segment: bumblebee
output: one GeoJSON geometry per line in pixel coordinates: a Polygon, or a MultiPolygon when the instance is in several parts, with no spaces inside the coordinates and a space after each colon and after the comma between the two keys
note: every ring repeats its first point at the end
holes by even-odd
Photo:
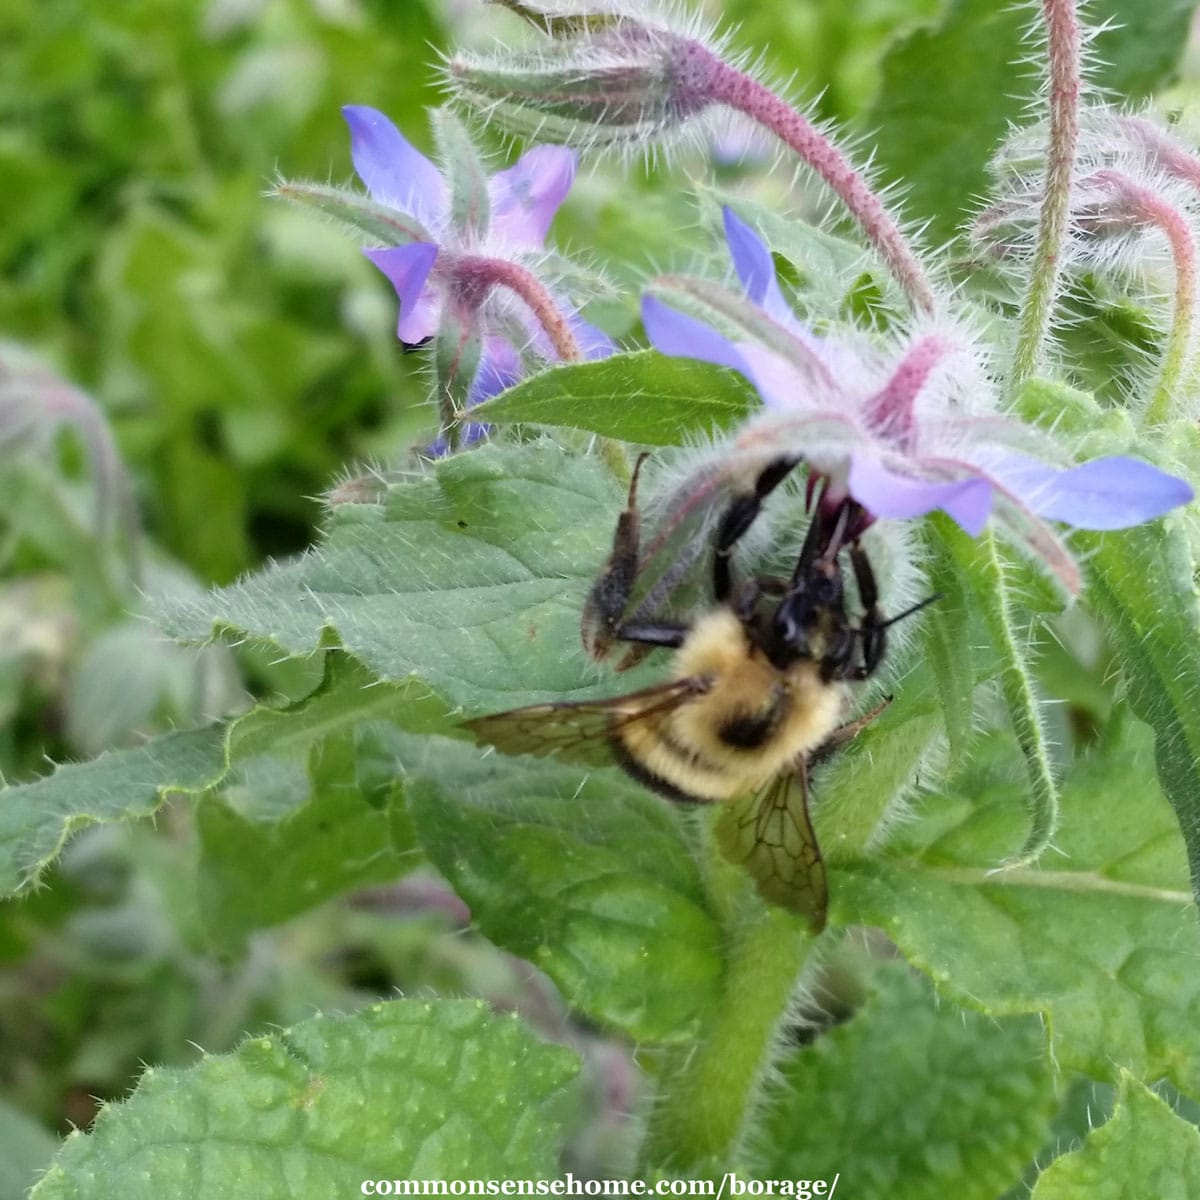
{"type": "MultiPolygon", "coordinates": [[[[618,521],[611,554],[585,602],[582,626],[584,646],[597,658],[605,657],[615,641],[633,645],[620,670],[658,646],[676,651],[667,682],[599,701],[543,703],[466,721],[476,740],[512,754],[550,755],[589,766],[614,761],[648,789],[679,803],[726,803],[717,834],[725,856],[748,867],[765,899],[806,916],[816,931],[824,926],[827,904],[826,872],[808,812],[808,768],[851,740],[886,706],[887,701],[855,722],[843,724],[851,684],[872,677],[886,656],[888,626],[924,606],[929,599],[889,621],[881,614],[874,571],[859,541],[867,516],[850,498],[833,507],[817,504],[789,579],[755,576],[737,583],[731,566],[734,548],[798,460],[778,458],[757,472],[749,488],[733,496],[716,521],[711,564],[711,605],[694,620],[681,623],[644,617],[645,603],[626,616],[642,567],[637,487],[644,454],[634,468],[627,504],[618,521]],[[846,552],[863,612],[852,618],[848,613],[841,552],[846,552]]],[[[676,584],[678,572],[666,571],[667,586],[676,584]]]]}

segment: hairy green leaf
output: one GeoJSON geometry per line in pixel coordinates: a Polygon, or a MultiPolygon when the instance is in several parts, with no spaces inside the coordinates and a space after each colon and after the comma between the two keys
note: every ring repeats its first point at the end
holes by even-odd
{"type": "Polygon", "coordinates": [[[210,935],[223,947],[236,948],[250,932],[285,920],[351,888],[393,881],[419,862],[396,768],[395,750],[388,743],[388,731],[363,722],[350,731],[326,737],[309,751],[310,793],[305,801],[277,820],[242,811],[236,788],[203,800],[196,815],[202,850],[198,885],[201,912],[210,935]],[[271,872],[262,872],[264,861],[272,864],[271,872]]]}
{"type": "MultiPolygon", "coordinates": [[[[573,456],[546,441],[519,447],[494,444],[444,460],[394,486],[382,504],[339,506],[324,544],[297,561],[274,566],[201,600],[167,600],[163,617],[170,631],[185,638],[206,639],[215,629],[253,633],[291,654],[308,654],[331,636],[378,677],[403,684],[424,701],[401,723],[418,732],[445,726],[445,713],[468,706],[476,712],[503,709],[552,697],[577,699],[613,691],[612,681],[600,685],[579,644],[579,615],[592,578],[609,553],[614,522],[625,503],[625,489],[596,458],[573,456]]],[[[630,689],[644,675],[627,675],[630,689]]]]}
{"type": "Polygon", "coordinates": [[[1073,1200],[1085,1196],[1090,1200],[1120,1200],[1135,1196],[1153,1197],[1157,1200],[1186,1200],[1200,1193],[1200,1130],[1174,1113],[1168,1105],[1132,1076],[1122,1072],[1116,1109],[1111,1119],[1090,1134],[1081,1148],[1054,1161],[1036,1182],[1032,1200],[1073,1200]]]}
{"type": "Polygon", "coordinates": [[[700,878],[673,810],[612,770],[581,780],[581,770],[554,763],[475,756],[448,742],[431,743],[424,767],[411,767],[410,806],[422,846],[470,907],[476,924],[494,942],[532,961],[556,981],[569,1003],[590,1017],[623,1030],[641,1041],[672,1041],[690,1036],[718,998],[723,964],[720,929],[707,910],[700,878]]]}
{"type": "Polygon", "coordinates": [[[206,1057],[187,1070],[147,1068],[131,1098],[103,1109],[90,1134],[73,1133],[35,1193],[39,1200],[105,1200],[117,1194],[135,1200],[253,1195],[266,1200],[357,1194],[364,1179],[440,1179],[513,1176],[542,1177],[556,1174],[564,1124],[573,1112],[576,1060],[568,1050],[539,1043],[517,1019],[492,1016],[482,1002],[402,1001],[375,1005],[352,1017],[318,1016],[293,1027],[247,1041],[232,1054],[206,1057]]]}
{"type": "Polygon", "coordinates": [[[329,655],[325,680],[311,695],[281,710],[262,705],[231,724],[165,735],[137,748],[111,752],[89,762],[61,766],[49,777],[0,791],[0,896],[29,888],[74,832],[88,824],[133,820],[153,814],[170,792],[200,792],[218,785],[232,763],[249,761],[263,754],[281,755],[316,743],[329,734],[375,720],[402,722],[421,728],[444,710],[429,702],[428,690],[414,685],[380,683],[345,655],[329,655]]]}
{"type": "Polygon", "coordinates": [[[972,732],[975,687],[977,682],[975,620],[966,582],[961,571],[941,539],[931,536],[926,539],[927,554],[926,575],[932,592],[941,596],[923,615],[921,621],[921,645],[933,673],[949,746],[951,767],[961,767],[972,732]]]}
{"type": "Polygon", "coordinates": [[[524,422],[581,429],[635,443],[653,445],[678,445],[697,435],[709,435],[729,429],[745,417],[755,400],[751,385],[734,371],[693,360],[663,356],[656,351],[644,350],[585,363],[559,367],[532,376],[472,411],[472,418],[497,423],[524,422]]]}
{"type": "MultiPolygon", "coordinates": [[[[920,665],[896,680],[895,694],[887,708],[829,763],[816,769],[812,783],[815,831],[827,861],[835,862],[859,858],[885,834],[897,799],[922,782],[921,769],[933,758],[935,767],[944,728],[928,666],[920,665]]],[[[924,786],[931,783],[927,772],[924,786]]]]}
{"type": "Polygon", "coordinates": [[[1104,1080],[1120,1065],[1144,1077],[1168,1076],[1183,1090],[1200,1089],[1200,933],[1187,880],[1186,859],[1173,812],[1153,783],[1150,731],[1135,722],[1114,722],[1101,745],[1064,779],[1062,822],[1053,848],[1037,866],[995,871],[1004,848],[1021,841],[1020,803],[1012,777],[1001,767],[967,776],[962,791],[928,799],[920,823],[900,832],[884,860],[855,862],[833,872],[831,891],[836,921],[881,925],[912,962],[932,977],[940,992],[965,1005],[996,1015],[1035,1012],[1044,1013],[1058,1064],[1104,1080]]]}
{"type": "Polygon", "coordinates": [[[754,1168],[757,1177],[840,1178],[838,1187],[859,1200],[991,1200],[1019,1180],[1024,1165],[1042,1146],[1056,1105],[1054,1070],[1047,1057],[1044,1031],[1037,1017],[988,1018],[935,1000],[926,986],[899,967],[879,972],[878,990],[854,1017],[792,1054],[781,1065],[786,1091],[768,1112],[760,1138],[766,1149],[754,1168]]]}
{"type": "Polygon", "coordinates": [[[1189,856],[1193,893],[1200,897],[1200,612],[1192,581],[1195,565],[1182,525],[1174,521],[1161,521],[1112,534],[1082,536],[1081,543],[1088,551],[1090,604],[1106,620],[1134,712],[1154,730],[1158,779],[1177,816],[1189,856]]]}
{"type": "Polygon", "coordinates": [[[50,777],[0,791],[0,895],[14,893],[32,886],[45,866],[56,857],[69,837],[87,824],[132,820],[152,814],[170,791],[196,791],[208,786],[221,774],[225,731],[218,726],[199,730],[170,734],[137,748],[110,752],[90,762],[60,766],[50,777]]]}

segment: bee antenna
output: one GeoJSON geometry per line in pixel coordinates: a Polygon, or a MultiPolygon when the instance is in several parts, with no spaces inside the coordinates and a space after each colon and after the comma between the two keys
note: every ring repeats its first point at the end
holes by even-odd
{"type": "Polygon", "coordinates": [[[944,593],[939,592],[931,595],[895,616],[880,624],[877,628],[885,629],[904,619],[913,615],[929,605],[944,598],[944,593]]]}

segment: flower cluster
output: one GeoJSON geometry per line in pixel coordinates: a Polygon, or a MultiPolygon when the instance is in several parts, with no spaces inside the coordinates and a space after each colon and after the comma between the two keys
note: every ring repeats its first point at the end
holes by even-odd
{"type": "MultiPolygon", "coordinates": [[[[488,177],[472,141],[457,120],[444,110],[433,114],[441,166],[417,150],[384,114],[365,106],[348,106],[343,110],[351,135],[351,153],[356,172],[370,193],[370,204],[355,209],[355,223],[380,243],[363,251],[392,284],[399,300],[398,339],[407,346],[419,346],[432,339],[443,436],[433,447],[435,453],[482,436],[485,427],[462,423],[463,413],[543,364],[611,354],[613,342],[580,317],[574,304],[562,292],[544,243],[552,219],[571,188],[576,168],[575,152],[560,146],[534,146],[513,165],[488,177]]],[[[324,198],[326,208],[350,200],[324,198]]]]}
{"type": "Polygon", "coordinates": [[[1019,421],[997,414],[993,386],[976,361],[969,341],[954,329],[931,326],[884,352],[862,336],[818,338],[796,318],[780,291],[770,252],[754,232],[727,207],[723,219],[733,265],[745,293],[740,298],[707,281],[667,276],[653,282],[643,300],[643,319],[649,339],[663,353],[700,359],[738,370],[755,386],[766,410],[736,437],[732,452],[748,456],[797,455],[825,479],[824,500],[835,505],[848,495],[876,518],[909,519],[942,509],[970,534],[978,535],[992,514],[1050,566],[1070,591],[1079,590],[1078,570],[1047,521],[1093,530],[1117,529],[1149,520],[1192,498],[1190,485],[1140,460],[1117,455],[1067,467],[1054,463],[1062,454],[1053,443],[1019,421]]]}
{"type": "MultiPolygon", "coordinates": [[[[1111,456],[1072,465],[1054,440],[1001,411],[995,383],[980,360],[975,338],[939,313],[922,266],[879,201],[833,145],[796,111],[724,56],[724,46],[707,30],[680,22],[658,7],[560,0],[498,0],[541,31],[542,46],[488,58],[462,52],[446,64],[457,95],[509,123],[587,144],[644,141],[672,134],[716,105],[739,110],[772,132],[828,181],[905,289],[917,316],[908,333],[887,338],[850,330],[818,336],[796,317],[781,293],[769,250],[749,226],[726,208],[725,231],[740,293],[692,276],[661,276],[649,285],[641,307],[646,333],[659,352],[730,366],[754,384],[764,408],[735,436],[727,453],[744,462],[784,455],[805,459],[826,505],[853,498],[870,519],[908,520],[941,509],[973,536],[993,517],[1052,570],[1071,593],[1079,589],[1079,570],[1049,522],[1094,530],[1117,529],[1155,517],[1192,498],[1188,484],[1135,457],[1111,456]]],[[[547,264],[545,235],[575,176],[576,153],[560,145],[536,145],[510,167],[488,177],[468,133],[446,109],[433,113],[439,166],[415,149],[385,116],[370,107],[346,107],[355,169],[371,195],[357,221],[379,243],[365,253],[393,285],[400,300],[399,339],[410,347],[432,339],[444,433],[454,446],[464,412],[543,364],[610,354],[613,343],[581,319],[547,264]]],[[[1089,112],[1069,209],[1072,253],[1163,233],[1176,255],[1179,311],[1155,405],[1162,407],[1193,354],[1194,255],[1164,196],[1197,188],[1200,160],[1147,119],[1097,109],[1089,112]]],[[[1030,259],[1045,184],[1036,130],[1012,138],[997,161],[998,198],[975,222],[975,235],[1006,258],[1030,259]]],[[[468,442],[485,431],[468,426],[468,442]]]]}

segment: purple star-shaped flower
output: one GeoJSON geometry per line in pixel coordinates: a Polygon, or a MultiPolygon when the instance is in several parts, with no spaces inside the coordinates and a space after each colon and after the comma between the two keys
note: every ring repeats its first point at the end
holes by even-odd
{"type": "MultiPolygon", "coordinates": [[[[487,273],[488,263],[515,262],[540,253],[552,219],[571,188],[577,163],[573,150],[551,145],[533,147],[512,166],[487,178],[485,202],[474,207],[457,205],[442,171],[406,139],[388,118],[374,108],[353,105],[342,108],[351,133],[353,167],[376,202],[392,210],[388,228],[398,244],[365,250],[366,257],[392,282],[401,304],[397,335],[407,345],[417,345],[440,331],[447,305],[477,324],[482,340],[480,359],[470,387],[467,405],[474,405],[521,379],[528,353],[553,361],[559,357],[535,316],[509,294],[501,293],[487,273]]],[[[578,317],[573,307],[555,296],[584,357],[602,357],[614,348],[606,336],[578,317]]]]}
{"type": "Polygon", "coordinates": [[[797,319],[779,289],[770,252],[754,232],[727,207],[723,217],[730,253],[754,323],[741,319],[734,337],[647,294],[642,300],[643,321],[652,344],[664,354],[700,359],[736,369],[754,384],[767,410],[737,438],[736,449],[745,453],[797,453],[826,479],[825,497],[834,503],[849,495],[875,518],[909,519],[941,508],[975,537],[993,514],[1025,541],[1075,590],[1078,571],[1045,520],[1092,530],[1118,529],[1150,520],[1194,498],[1189,484],[1137,459],[1117,455],[1062,469],[1041,460],[1054,455],[1054,444],[1024,423],[986,411],[990,382],[974,362],[967,342],[950,331],[920,333],[889,356],[865,339],[817,337],[797,319]]]}

